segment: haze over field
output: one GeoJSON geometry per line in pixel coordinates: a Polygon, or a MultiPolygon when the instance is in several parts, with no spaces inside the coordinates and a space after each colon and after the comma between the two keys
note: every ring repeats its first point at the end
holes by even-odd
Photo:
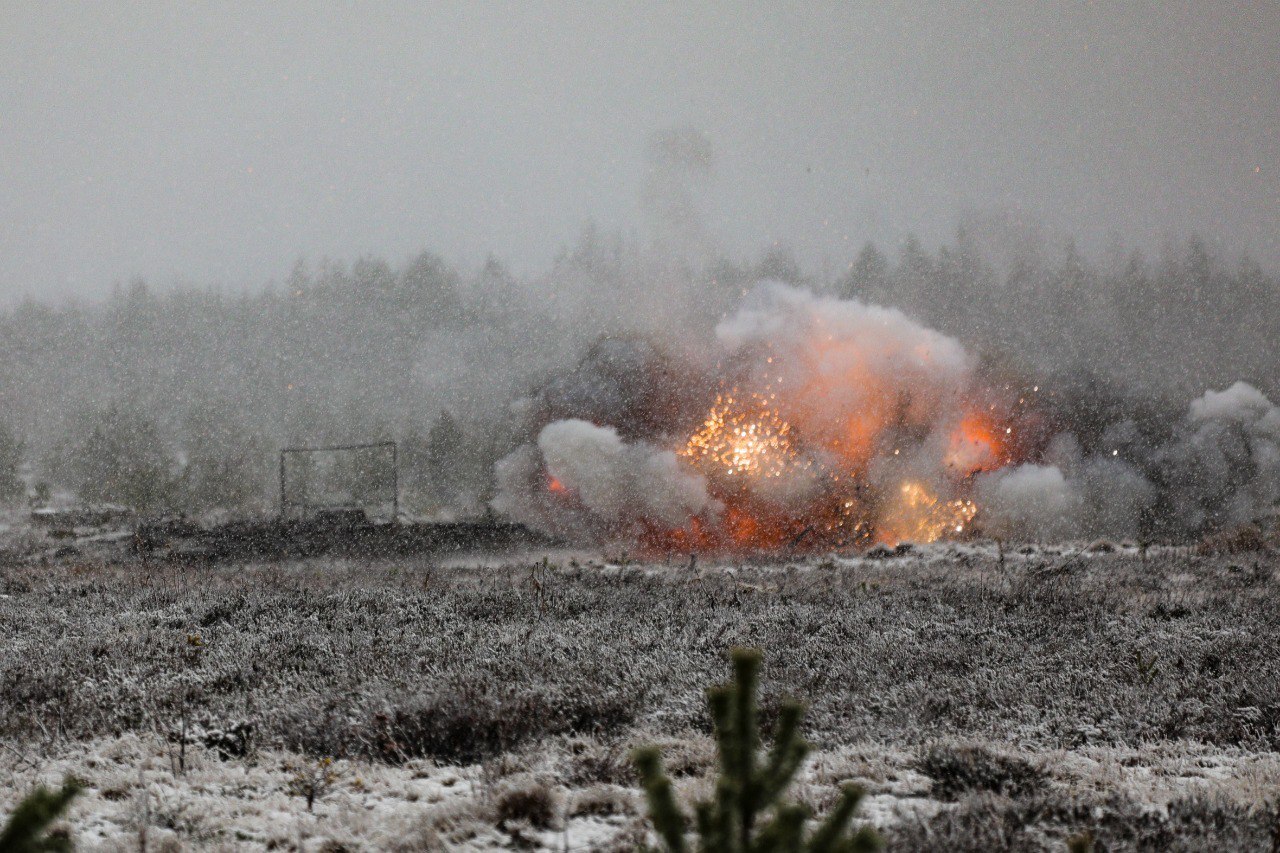
{"type": "Polygon", "coordinates": [[[278,447],[394,439],[402,445],[403,507],[429,517],[498,513],[568,538],[642,541],[659,549],[835,547],[980,534],[1045,539],[1112,534],[1185,538],[1268,518],[1280,497],[1280,304],[1277,183],[1280,10],[1241,6],[1206,17],[1193,6],[1083,5],[930,11],[891,5],[771,11],[712,5],[588,14],[569,6],[355,7],[322,13],[290,4],[190,12],[174,6],[15,12],[7,46],[6,221],[0,238],[0,459],[7,498],[30,489],[157,510],[268,508],[278,447]]]}
{"type": "Polygon", "coordinates": [[[605,231],[653,235],[653,210],[638,202],[648,182],[645,140],[662,127],[702,128],[714,152],[696,196],[710,242],[726,253],[751,255],[783,243],[810,269],[842,270],[868,238],[890,249],[912,232],[932,247],[950,237],[962,210],[998,211],[1013,223],[1040,222],[1094,254],[1112,239],[1152,251],[1166,238],[1199,232],[1231,255],[1245,249],[1269,269],[1280,263],[1280,10],[1272,3],[1072,3],[1020,4],[821,3],[790,6],[611,4],[608,10],[551,3],[328,6],[291,2],[194,7],[151,3],[123,7],[5,3],[0,43],[0,302],[23,297],[104,296],[113,282],[139,275],[154,283],[242,286],[285,277],[295,259],[377,254],[397,262],[427,248],[469,267],[493,252],[519,275],[540,272],[589,220],[605,231]]]}

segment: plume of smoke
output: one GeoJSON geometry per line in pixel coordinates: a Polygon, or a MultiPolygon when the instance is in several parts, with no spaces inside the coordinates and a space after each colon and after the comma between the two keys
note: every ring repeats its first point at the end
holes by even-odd
{"type": "Polygon", "coordinates": [[[979,476],[977,484],[978,503],[982,508],[983,528],[992,535],[1015,540],[1045,540],[1102,536],[1123,537],[1137,534],[1145,514],[1157,500],[1157,490],[1135,463],[1110,454],[1085,455],[1071,433],[1056,435],[1044,454],[1044,461],[1005,468],[979,476]]]}
{"type": "Polygon", "coordinates": [[[737,312],[716,326],[716,336],[725,353],[740,360],[744,387],[776,399],[784,419],[794,424],[810,446],[843,456],[845,462],[861,468],[897,428],[934,428],[955,415],[955,407],[970,382],[974,362],[959,342],[914,321],[898,310],[827,296],[777,282],[763,282],[750,292],[737,312]]]}
{"type": "Polygon", "coordinates": [[[1086,456],[1071,433],[1058,434],[1045,450],[1043,462],[995,471],[979,477],[978,495],[986,531],[1010,538],[1045,539],[1101,535],[1130,536],[1148,529],[1182,537],[1261,519],[1280,503],[1280,409],[1255,387],[1239,381],[1223,391],[1210,391],[1193,401],[1168,440],[1155,446],[1143,441],[1132,421],[1119,421],[1104,430],[1101,446],[1112,449],[1086,456]],[[1161,510],[1155,523],[1147,521],[1153,510],[1161,510]]]}
{"type": "Polygon", "coordinates": [[[548,423],[537,436],[536,446],[524,445],[497,464],[499,495],[493,506],[518,520],[561,535],[580,534],[584,529],[600,535],[633,533],[636,524],[654,523],[667,527],[680,527],[696,516],[715,511],[717,506],[708,493],[706,480],[672,452],[644,442],[627,444],[613,427],[599,426],[577,418],[548,423]]]}
{"type": "Polygon", "coordinates": [[[1067,537],[1076,533],[1075,524],[1083,500],[1077,488],[1067,480],[1059,466],[1027,463],[1019,466],[999,470],[983,476],[978,485],[978,500],[983,509],[985,529],[1001,538],[1050,540],[1067,537]]]}
{"type": "Polygon", "coordinates": [[[1166,488],[1172,516],[1179,527],[1193,531],[1254,520],[1280,503],[1280,410],[1255,387],[1239,381],[1222,392],[1209,391],[1191,404],[1187,418],[1173,441],[1158,452],[1155,461],[1166,488]]]}

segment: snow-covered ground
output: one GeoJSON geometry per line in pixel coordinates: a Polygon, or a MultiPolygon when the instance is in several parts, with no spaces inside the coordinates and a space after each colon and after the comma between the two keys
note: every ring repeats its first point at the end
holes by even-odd
{"type": "MultiPolygon", "coordinates": [[[[341,759],[325,766],[310,757],[268,750],[249,758],[225,760],[204,747],[188,747],[181,768],[175,746],[157,737],[124,736],[62,747],[43,757],[8,749],[1,760],[0,804],[10,809],[20,793],[39,783],[55,785],[71,775],[87,786],[64,821],[81,849],[108,851],[202,849],[381,850],[496,849],[591,850],[628,849],[646,835],[642,797],[630,784],[582,780],[573,770],[573,753],[601,745],[558,739],[485,763],[462,767],[415,759],[400,765],[341,759]],[[548,810],[516,815],[508,804],[530,789],[546,795],[548,810]],[[324,779],[310,810],[305,799],[307,781],[324,779]]],[[[1019,757],[1046,771],[1046,787],[1065,798],[1106,795],[1144,804],[1153,815],[1160,815],[1171,801],[1195,797],[1249,807],[1272,797],[1280,787],[1280,755],[1165,743],[1134,749],[1097,747],[1067,752],[1022,753],[1019,757]]],[[[957,808],[930,795],[932,781],[918,769],[915,754],[891,746],[866,745],[821,751],[812,756],[791,794],[819,811],[831,803],[840,784],[855,780],[869,791],[859,817],[883,829],[957,808]]],[[[693,734],[687,742],[667,747],[703,760],[680,780],[677,788],[686,799],[708,795],[711,743],[693,734]]]]}
{"type": "Polygon", "coordinates": [[[647,827],[627,756],[640,743],[658,743],[686,801],[709,794],[714,763],[703,690],[726,676],[725,649],[734,644],[763,648],[762,717],[767,722],[783,693],[809,702],[805,731],[816,751],[792,794],[821,814],[846,780],[868,787],[862,815],[886,832],[892,849],[1058,849],[1071,833],[1087,829],[1113,849],[1156,849],[1171,837],[1221,849],[1249,848],[1270,835],[1280,783],[1280,674],[1273,651],[1280,637],[1272,554],[1208,556],[1185,550],[1083,544],[1021,548],[967,543],[933,545],[898,554],[832,554],[781,561],[679,560],[640,563],[620,552],[558,551],[367,561],[353,558],[210,567],[68,559],[0,566],[0,811],[38,784],[56,785],[69,775],[87,783],[65,824],[87,849],[274,849],[322,850],[539,849],[635,849],[647,827]]]}

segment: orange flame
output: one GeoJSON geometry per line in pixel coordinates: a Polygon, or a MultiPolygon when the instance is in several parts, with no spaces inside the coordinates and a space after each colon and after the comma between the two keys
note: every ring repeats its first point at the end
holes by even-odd
{"type": "Polygon", "coordinates": [[[888,502],[877,529],[877,538],[888,545],[904,541],[923,543],[933,542],[945,537],[961,535],[977,513],[977,506],[969,499],[940,500],[935,490],[923,482],[908,480],[901,483],[897,491],[888,502]]]}
{"type": "Polygon", "coordinates": [[[946,466],[962,477],[1000,468],[1010,461],[1009,442],[1012,435],[1012,427],[999,427],[993,419],[983,413],[974,411],[967,414],[951,433],[945,460],[946,466]]]}
{"type": "Polygon", "coordinates": [[[785,417],[778,396],[734,391],[719,394],[703,420],[676,452],[702,473],[721,510],[706,518],[696,518],[679,530],[662,530],[648,524],[641,540],[654,551],[737,551],[825,549],[876,542],[895,544],[906,541],[924,543],[967,535],[979,510],[971,495],[971,476],[1009,464],[1015,456],[1011,427],[1002,427],[993,415],[972,409],[950,431],[943,458],[949,476],[934,484],[906,478],[887,493],[875,492],[866,481],[866,466],[894,421],[891,415],[875,406],[849,419],[844,434],[836,439],[816,442],[800,434],[785,417]],[[799,501],[771,500],[771,490],[796,481],[812,487],[813,493],[799,501]]]}
{"type": "MultiPolygon", "coordinates": [[[[748,391],[734,387],[717,394],[705,414],[674,452],[703,476],[715,507],[673,530],[647,519],[637,519],[631,528],[641,547],[654,552],[808,550],[907,542],[923,543],[970,534],[979,509],[973,499],[973,477],[1026,458],[1032,439],[1014,435],[1013,423],[1026,423],[1015,411],[981,399],[981,388],[946,433],[940,451],[935,443],[936,425],[946,417],[942,395],[922,395],[920,400],[895,391],[877,373],[849,358],[835,360],[843,369],[829,372],[808,364],[790,388],[781,375],[755,376],[748,391]],[[923,460],[929,463],[933,479],[897,478],[923,460]]],[[[841,342],[817,342],[807,358],[819,363],[841,342]]],[[[548,473],[546,489],[557,495],[574,493],[548,473]]],[[[931,356],[926,350],[917,356],[924,363],[931,356]]],[[[778,368],[772,355],[769,370],[778,368]]]]}

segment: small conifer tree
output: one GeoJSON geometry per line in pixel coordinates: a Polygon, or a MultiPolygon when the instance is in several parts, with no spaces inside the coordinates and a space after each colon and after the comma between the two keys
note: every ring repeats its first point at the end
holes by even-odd
{"type": "MultiPolygon", "coordinates": [[[[806,839],[804,829],[810,814],[806,807],[785,801],[783,796],[810,749],[798,732],[805,708],[795,701],[783,704],[773,745],[761,762],[756,691],[761,654],[758,650],[733,649],[734,681],[707,691],[719,756],[719,773],[713,801],[697,803],[695,810],[696,849],[705,853],[746,853],[750,851],[800,853],[851,853],[878,850],[881,844],[878,834],[868,826],[850,834],[848,826],[865,792],[856,785],[846,786],[826,819],[806,839]]],[[[669,853],[684,853],[690,849],[686,839],[688,820],[674,800],[671,781],[663,769],[660,751],[653,747],[638,749],[633,757],[646,795],[651,822],[669,853]]]]}
{"type": "Polygon", "coordinates": [[[80,785],[69,779],[59,790],[52,791],[42,786],[37,788],[20,803],[0,832],[0,853],[62,853],[74,849],[69,837],[47,834],[48,828],[65,810],[80,790],[80,785]]]}

